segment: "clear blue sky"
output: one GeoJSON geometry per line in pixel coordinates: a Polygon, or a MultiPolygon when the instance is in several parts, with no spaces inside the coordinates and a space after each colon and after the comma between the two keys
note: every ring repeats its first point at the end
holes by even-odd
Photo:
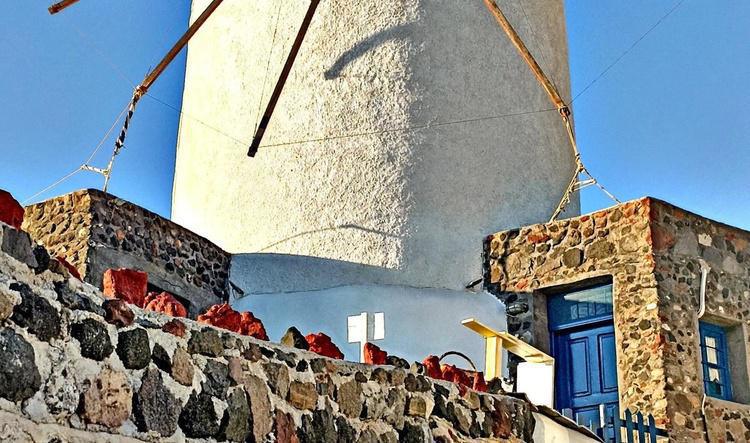
{"type": "MultiPolygon", "coordinates": [[[[750,229],[750,150],[750,112],[743,106],[750,95],[750,3],[745,0],[704,1],[686,0],[574,103],[577,133],[582,155],[590,171],[622,200],[651,195],[724,222],[750,229]]],[[[46,13],[49,0],[8,0],[0,17],[0,81],[4,105],[0,109],[0,186],[24,200],[77,167],[87,157],[129,99],[133,88],[185,30],[189,13],[187,0],[138,0],[116,1],[85,0],[53,18],[46,13]]],[[[580,92],[676,4],[678,0],[566,0],[566,9],[573,94],[580,92]]],[[[164,215],[169,215],[178,113],[146,96],[140,104],[110,188],[113,193],[164,215]]],[[[152,88],[153,95],[175,107],[180,106],[184,66],[184,53],[152,88]]],[[[42,199],[81,188],[102,186],[100,176],[83,172],[37,199],[42,199]]],[[[593,190],[586,190],[582,198],[584,212],[610,205],[609,201],[593,190]]],[[[102,167],[111,153],[113,139],[109,137],[94,161],[102,167]]]]}

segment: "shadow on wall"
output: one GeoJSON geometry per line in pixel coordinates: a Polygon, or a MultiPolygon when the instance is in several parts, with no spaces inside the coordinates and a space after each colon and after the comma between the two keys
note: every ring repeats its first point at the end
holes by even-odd
{"type": "MultiPolygon", "coordinates": [[[[321,331],[327,333],[350,361],[359,361],[359,343],[347,343],[347,317],[365,312],[372,314],[379,312],[384,313],[385,327],[385,338],[373,342],[391,354],[413,361],[420,361],[430,354],[439,355],[450,350],[463,352],[480,368],[484,367],[484,339],[461,324],[462,319],[473,317],[497,330],[506,331],[506,318],[504,305],[491,294],[428,288],[415,288],[391,285],[351,285],[316,291],[248,295],[232,302],[234,309],[242,311],[249,310],[262,319],[271,340],[279,340],[289,326],[295,326],[304,334],[321,331]]],[[[456,359],[447,362],[464,367],[468,367],[464,360],[456,359]]]]}
{"type": "Polygon", "coordinates": [[[232,259],[230,280],[247,294],[270,294],[284,292],[301,292],[318,290],[347,285],[366,284],[387,284],[398,281],[403,271],[341,260],[291,254],[269,253],[248,253],[246,254],[235,254],[232,259]]]}
{"type": "Polygon", "coordinates": [[[259,252],[263,252],[273,247],[291,240],[308,235],[330,231],[335,231],[341,229],[350,229],[379,235],[384,237],[397,238],[402,238],[398,236],[388,232],[364,227],[350,223],[340,225],[300,232],[280,240],[274,242],[262,248],[259,252]]]}
{"type": "Polygon", "coordinates": [[[414,27],[412,23],[392,27],[376,33],[359,42],[350,49],[341,54],[333,65],[329,69],[324,72],[324,78],[327,80],[335,79],[341,76],[341,72],[350,64],[368,52],[384,44],[389,41],[404,39],[411,35],[414,27]]]}

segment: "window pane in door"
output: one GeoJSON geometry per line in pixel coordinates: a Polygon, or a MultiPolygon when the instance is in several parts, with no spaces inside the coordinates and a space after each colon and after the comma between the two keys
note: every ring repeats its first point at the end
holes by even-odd
{"type": "Polygon", "coordinates": [[[611,316],[613,311],[612,306],[612,284],[598,286],[564,293],[551,295],[548,300],[548,307],[550,315],[550,324],[553,326],[575,322],[611,316]]]}

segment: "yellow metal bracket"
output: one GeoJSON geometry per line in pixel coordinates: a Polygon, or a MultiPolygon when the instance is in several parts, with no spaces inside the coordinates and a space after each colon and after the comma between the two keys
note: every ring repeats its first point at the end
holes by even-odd
{"type": "Polygon", "coordinates": [[[488,381],[493,378],[500,377],[502,373],[502,352],[503,348],[531,363],[541,363],[547,365],[554,365],[554,358],[514,336],[506,332],[496,331],[472,318],[469,318],[462,321],[463,325],[485,338],[485,377],[488,381]]]}

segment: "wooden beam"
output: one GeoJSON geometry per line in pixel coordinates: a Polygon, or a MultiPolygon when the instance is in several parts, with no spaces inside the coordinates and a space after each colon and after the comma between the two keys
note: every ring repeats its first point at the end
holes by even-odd
{"type": "Polygon", "coordinates": [[[538,64],[520,37],[497,5],[494,0],[483,0],[486,6],[515,47],[547,94],[549,98],[558,111],[564,123],[574,155],[576,166],[573,176],[549,222],[556,220],[570,202],[572,194],[586,186],[594,184],[601,189],[605,194],[619,204],[619,200],[602,186],[586,169],[582,162],[578,148],[572,122],[571,110],[560,95],[559,92],[538,64]],[[579,180],[579,174],[586,174],[590,180],[579,180]]]}
{"type": "Polygon", "coordinates": [[[80,0],[64,0],[49,6],[48,10],[51,15],[53,15],[74,4],[78,2],[80,0]]]}
{"type": "Polygon", "coordinates": [[[485,339],[485,376],[488,380],[497,377],[501,377],[502,367],[502,350],[505,349],[529,362],[550,365],[554,364],[554,359],[550,356],[506,332],[497,331],[472,318],[468,318],[462,321],[462,325],[477,333],[485,339]]]}
{"type": "Polygon", "coordinates": [[[193,36],[213,13],[219,7],[223,0],[213,0],[198,18],[191,24],[189,28],[157,65],[144,79],[138,87],[142,94],[145,94],[151,86],[186,45],[193,36]]]}
{"type": "Polygon", "coordinates": [[[115,159],[123,147],[129,126],[137,104],[142,96],[145,95],[153,84],[193,36],[220,5],[224,0],[213,0],[209,5],[194,22],[190,25],[188,29],[178,41],[173,46],[154,69],[148,73],[139,86],[137,86],[133,94],[123,126],[116,141],[114,150],[106,169],[100,170],[89,168],[86,169],[101,173],[105,177],[105,181],[103,189],[106,193],[114,164],[115,159]]]}
{"type": "Polygon", "coordinates": [[[494,0],[484,0],[485,5],[514,45],[537,79],[541,84],[547,93],[554,106],[558,109],[566,108],[567,106],[557,90],[538,64],[520,37],[497,5],[494,0]]]}
{"type": "MultiPolygon", "coordinates": [[[[185,46],[188,42],[220,5],[224,0],[213,0],[209,5],[194,22],[190,25],[188,29],[173,46],[154,69],[148,73],[142,82],[136,89],[137,95],[144,95],[152,85],[185,46]]],[[[80,0],[64,0],[53,5],[48,8],[50,14],[55,14],[80,0]]]]}
{"type": "Polygon", "coordinates": [[[311,0],[309,7],[305,16],[280,74],[277,82],[264,113],[261,118],[257,129],[247,154],[250,157],[254,157],[258,150],[269,122],[295,60],[320,0],[311,0]]]}

